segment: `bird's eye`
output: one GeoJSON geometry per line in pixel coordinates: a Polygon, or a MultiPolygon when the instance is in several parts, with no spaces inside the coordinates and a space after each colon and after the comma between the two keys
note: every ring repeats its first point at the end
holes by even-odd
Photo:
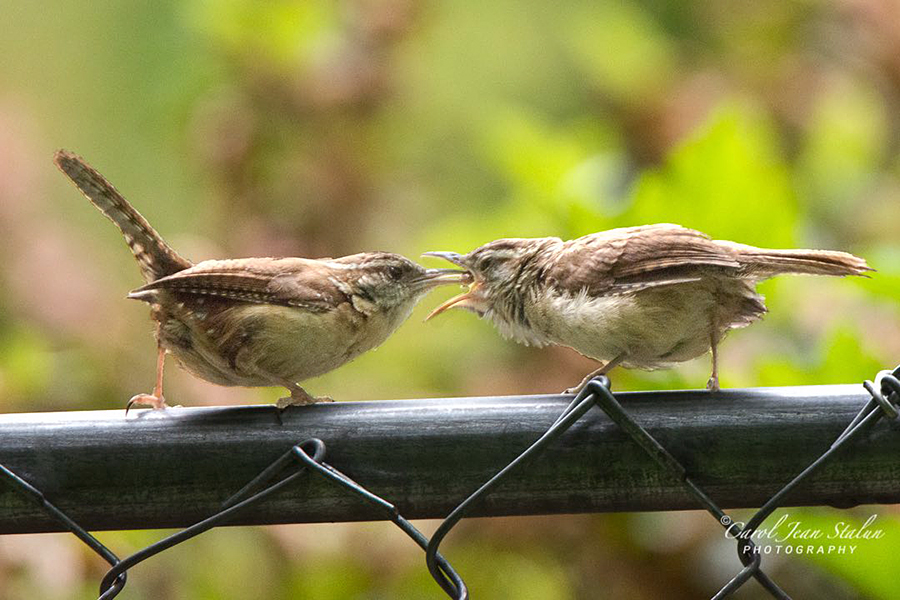
{"type": "Polygon", "coordinates": [[[394,280],[399,280],[403,274],[403,270],[399,266],[393,265],[388,268],[388,273],[390,278],[394,280]]]}
{"type": "Polygon", "coordinates": [[[489,270],[493,265],[494,261],[491,256],[484,256],[479,262],[478,266],[479,270],[484,271],[489,270]]]}

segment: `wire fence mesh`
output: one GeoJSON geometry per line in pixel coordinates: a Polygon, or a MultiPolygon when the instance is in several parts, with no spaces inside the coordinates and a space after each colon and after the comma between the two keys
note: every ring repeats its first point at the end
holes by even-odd
{"type": "Polygon", "coordinates": [[[603,375],[589,382],[541,437],[460,503],[442,522],[429,539],[402,516],[396,506],[370,491],[326,462],[326,443],[319,439],[311,438],[294,445],[240,490],[224,501],[216,513],[121,560],[89,532],[51,502],[42,491],[5,466],[0,465],[0,474],[19,492],[34,503],[112,566],[101,581],[98,597],[102,600],[116,597],[126,585],[128,569],[168,549],[229,521],[236,515],[275,493],[288,487],[300,477],[316,475],[376,508],[415,542],[424,552],[428,571],[448,597],[460,600],[469,599],[469,591],[461,576],[439,552],[440,545],[457,523],[469,514],[475,505],[499,486],[510,473],[523,467],[535,457],[552,451],[551,445],[595,406],[599,407],[673,479],[679,481],[735,540],[737,552],[743,568],[713,596],[714,600],[728,597],[753,578],[776,599],[791,599],[762,569],[762,555],[752,539],[752,533],[806,481],[837,454],[883,418],[897,419],[900,402],[900,369],[900,365],[893,371],[881,371],[873,381],[863,383],[871,397],[826,451],[778,491],[745,523],[736,522],[697,484],[683,465],[625,410],[611,391],[609,379],[603,375]]]}

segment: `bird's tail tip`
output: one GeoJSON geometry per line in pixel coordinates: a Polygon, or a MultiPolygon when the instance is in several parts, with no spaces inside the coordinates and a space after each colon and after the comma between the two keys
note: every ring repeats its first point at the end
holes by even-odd
{"type": "Polygon", "coordinates": [[[743,253],[739,260],[749,271],[758,273],[764,276],[772,276],[780,274],[808,274],[832,276],[854,276],[869,277],[868,273],[875,272],[874,268],[870,267],[865,259],[846,252],[825,250],[779,250],[756,249],[743,253]]]}

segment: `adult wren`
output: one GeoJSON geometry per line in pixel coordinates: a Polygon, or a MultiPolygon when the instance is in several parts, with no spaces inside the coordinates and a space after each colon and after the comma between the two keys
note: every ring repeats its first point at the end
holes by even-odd
{"type": "Polygon", "coordinates": [[[331,400],[310,396],[298,382],[329,372],[382,343],[410,314],[417,301],[436,285],[459,282],[466,272],[453,269],[425,269],[398,254],[371,252],[331,259],[283,258],[250,258],[202,261],[196,265],[177,254],[105,178],[78,156],[63,150],[55,154],[55,163],[96,207],[117,225],[136,258],[146,283],[127,296],[150,303],[158,345],[157,379],[153,394],[136,394],[129,402],[165,408],[162,386],[165,353],[171,353],[182,368],[203,379],[224,386],[285,386],[291,395],[278,401],[279,408],[331,400]]]}
{"type": "Polygon", "coordinates": [[[659,224],[608,230],[565,242],[556,237],[494,240],[464,255],[451,252],[427,252],[464,268],[472,275],[470,290],[445,302],[429,315],[429,319],[452,307],[464,308],[492,321],[503,336],[531,346],[564,345],[604,364],[568,392],[578,391],[593,377],[618,366],[651,370],[692,359],[712,350],[712,372],[707,385],[710,391],[718,390],[717,346],[728,330],[745,326],[761,318],[767,309],[755,286],[759,281],[784,273],[842,276],[861,275],[870,270],[865,260],[844,252],[797,249],[781,250],[765,249],[723,240],[713,240],[703,233],[672,224],[659,224]]]}

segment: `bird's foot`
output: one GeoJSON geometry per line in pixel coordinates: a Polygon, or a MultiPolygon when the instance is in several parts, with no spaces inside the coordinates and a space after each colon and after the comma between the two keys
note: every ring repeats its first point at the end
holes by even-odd
{"type": "Polygon", "coordinates": [[[585,376],[577,386],[571,387],[563,391],[563,394],[578,394],[584,389],[591,380],[601,375],[605,375],[613,368],[619,365],[627,356],[623,354],[608,362],[585,376]]]}
{"type": "Polygon", "coordinates": [[[565,389],[562,393],[565,395],[569,394],[576,395],[583,389],[587,382],[585,381],[575,386],[565,389]]]}
{"type": "Polygon", "coordinates": [[[603,370],[602,368],[597,370],[590,373],[584,377],[580,383],[563,391],[563,394],[572,394],[576,395],[581,392],[586,385],[595,377],[600,374],[603,370]]]}
{"type": "Polygon", "coordinates": [[[568,394],[576,395],[580,393],[587,385],[591,381],[604,374],[595,374],[593,373],[588,376],[580,383],[576,386],[568,388],[563,391],[563,395],[568,394]]]}
{"type": "Polygon", "coordinates": [[[617,364],[618,364],[619,360],[608,363],[586,375],[578,385],[568,388],[561,393],[566,394],[572,394],[576,395],[582,391],[588,384],[593,379],[601,375],[605,375],[607,371],[617,364]]]}
{"type": "Polygon", "coordinates": [[[709,379],[706,386],[708,391],[712,392],[716,392],[720,390],[719,382],[717,374],[713,374],[709,379]]]}
{"type": "Polygon", "coordinates": [[[126,405],[126,416],[130,409],[136,405],[149,406],[156,410],[162,410],[168,408],[164,398],[162,395],[158,395],[142,393],[134,396],[130,399],[126,405]]]}
{"type": "Polygon", "coordinates": [[[279,398],[276,404],[277,410],[282,411],[291,406],[305,406],[318,403],[329,402],[335,402],[332,398],[325,396],[314,397],[303,390],[292,390],[291,396],[279,398]]]}

